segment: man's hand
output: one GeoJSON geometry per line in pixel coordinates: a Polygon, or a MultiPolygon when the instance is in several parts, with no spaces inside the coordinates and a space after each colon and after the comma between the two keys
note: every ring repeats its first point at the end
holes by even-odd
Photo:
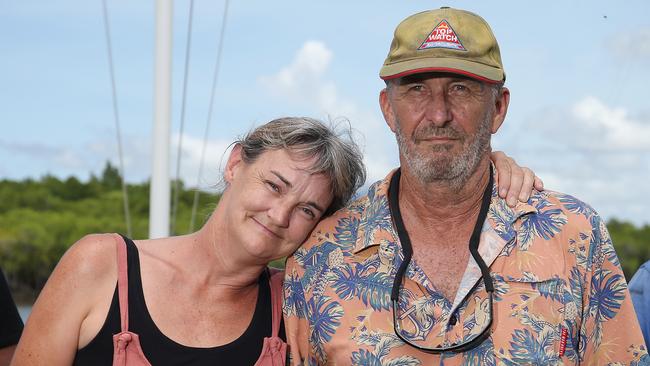
{"type": "Polygon", "coordinates": [[[491,158],[494,163],[498,173],[498,193],[500,197],[505,199],[509,207],[515,207],[517,199],[522,202],[527,202],[532,192],[533,188],[539,191],[544,190],[543,182],[532,170],[526,167],[522,167],[517,164],[515,160],[500,151],[496,151],[491,154],[491,158]]]}

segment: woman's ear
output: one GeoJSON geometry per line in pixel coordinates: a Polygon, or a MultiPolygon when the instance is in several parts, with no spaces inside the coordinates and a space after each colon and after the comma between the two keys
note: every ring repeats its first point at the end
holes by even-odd
{"type": "Polygon", "coordinates": [[[230,184],[234,178],[237,172],[242,165],[243,160],[242,155],[243,150],[241,145],[237,142],[232,149],[225,168],[224,177],[226,183],[230,184]]]}

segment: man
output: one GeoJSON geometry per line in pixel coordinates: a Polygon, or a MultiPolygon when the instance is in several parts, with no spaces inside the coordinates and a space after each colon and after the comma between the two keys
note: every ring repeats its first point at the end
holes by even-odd
{"type": "Polygon", "coordinates": [[[649,364],[624,278],[603,221],[591,207],[570,196],[552,192],[535,192],[527,203],[518,203],[512,210],[494,189],[497,178],[489,161],[490,139],[504,121],[510,99],[498,45],[488,25],[480,16],[461,10],[445,8],[412,15],[398,26],[387,58],[379,74],[387,86],[380,94],[380,105],[387,123],[396,136],[399,147],[401,167],[370,187],[368,194],[319,224],[308,241],[287,262],[284,311],[294,363],[350,365],[571,364],[649,364]]]}

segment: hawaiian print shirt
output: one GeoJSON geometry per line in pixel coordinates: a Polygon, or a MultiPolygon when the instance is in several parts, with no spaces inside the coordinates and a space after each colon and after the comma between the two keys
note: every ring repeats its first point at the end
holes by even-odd
{"type": "MultiPolygon", "coordinates": [[[[387,178],[372,185],[366,195],[320,223],[307,241],[287,262],[284,286],[285,302],[283,307],[287,335],[294,357],[299,353],[303,363],[310,365],[519,365],[523,364],[546,365],[600,364],[605,365],[650,365],[650,359],[647,353],[620,265],[604,223],[592,208],[571,196],[549,191],[535,192],[527,203],[521,203],[511,210],[493,189],[488,216],[482,228],[479,252],[488,266],[495,286],[492,323],[489,336],[477,347],[462,353],[431,354],[420,351],[400,340],[394,332],[392,306],[390,295],[396,271],[403,259],[402,249],[392,222],[387,196],[391,173],[387,178]]],[[[453,345],[472,338],[488,325],[489,302],[477,264],[471,257],[454,300],[450,301],[438,292],[414,258],[409,264],[399,294],[399,317],[404,336],[413,343],[429,347],[453,345]]]]}

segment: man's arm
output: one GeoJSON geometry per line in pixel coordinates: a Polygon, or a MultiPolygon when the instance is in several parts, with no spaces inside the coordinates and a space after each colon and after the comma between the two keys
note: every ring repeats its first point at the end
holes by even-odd
{"type": "Polygon", "coordinates": [[[650,362],[633,306],[625,279],[608,232],[603,221],[594,213],[591,219],[592,225],[591,248],[589,257],[591,264],[586,274],[586,285],[584,289],[581,339],[582,343],[578,345],[585,364],[600,364],[619,363],[625,365],[650,362]]]}

